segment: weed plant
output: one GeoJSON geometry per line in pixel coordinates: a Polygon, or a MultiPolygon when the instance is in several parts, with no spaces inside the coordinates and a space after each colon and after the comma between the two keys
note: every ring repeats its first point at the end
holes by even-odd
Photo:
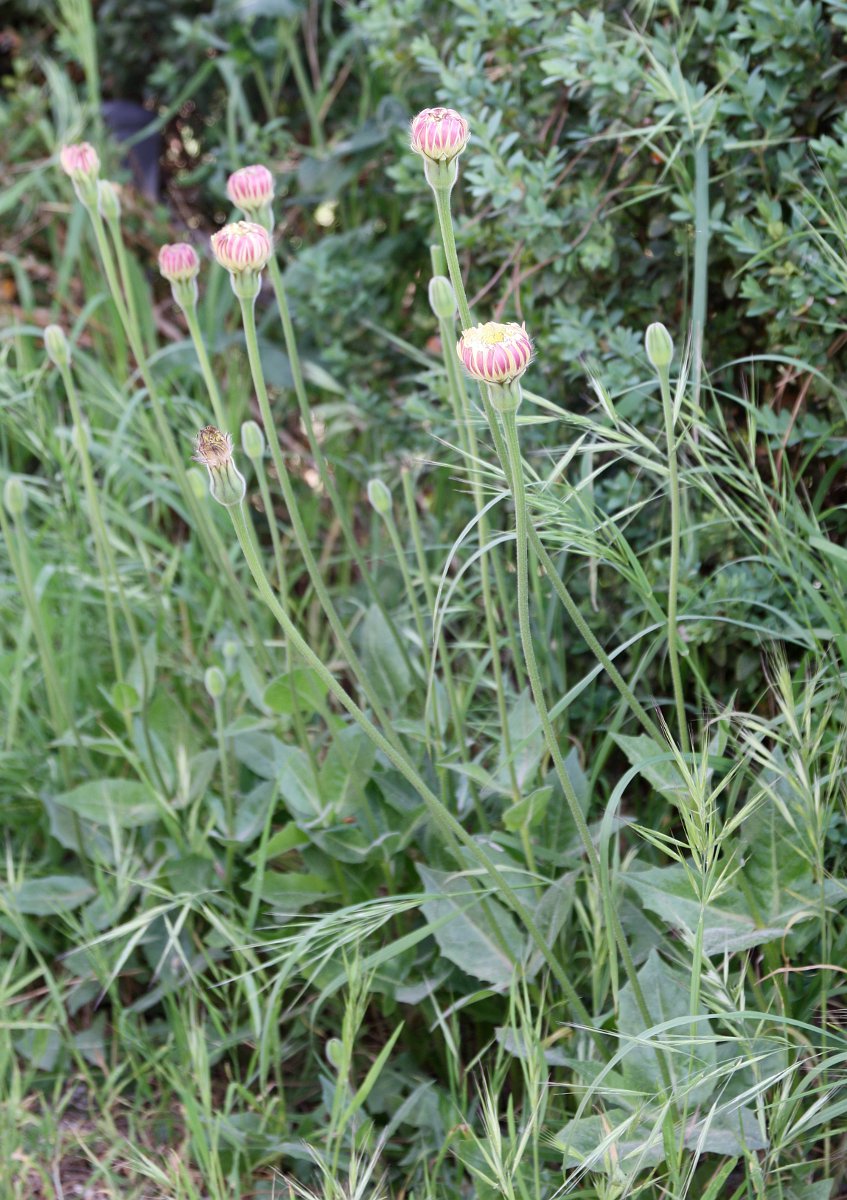
{"type": "MultiPolygon", "coordinates": [[[[366,229],[353,186],[345,195],[344,230],[296,255],[274,173],[238,155],[245,83],[232,76],[229,139],[210,167],[229,197],[214,238],[161,248],[154,217],[108,179],[120,155],[99,136],[96,38],[88,4],[62,3],[62,44],[84,67],[79,98],[57,63],[44,63],[55,119],[16,133],[19,112],[39,103],[23,86],[5,110],[13,174],[40,138],[51,159],[12,179],[0,213],[49,211],[49,296],[15,242],[5,255],[15,295],[0,335],[2,789],[6,864],[0,891],[0,1076],[3,1195],[209,1198],[435,1196],[833,1200],[845,1191],[844,905],[847,606],[838,486],[844,463],[844,403],[823,317],[795,355],[771,321],[772,349],[735,344],[733,310],[709,306],[710,249],[727,231],[715,167],[733,148],[714,143],[719,97],[661,69],[668,25],[659,22],[641,60],[615,84],[660,93],[642,134],[669,172],[689,170],[694,236],[683,305],[644,287],[637,348],[613,340],[581,362],[556,335],[543,271],[525,313],[512,284],[468,298],[465,280],[511,257],[515,223],[543,227],[529,187],[545,156],[513,139],[520,162],[492,152],[499,119],[484,98],[490,79],[432,69],[461,113],[425,109],[382,187],[427,215],[432,244],[405,258],[394,229],[344,306],[329,312],[320,256],[366,229]],[[797,411],[783,430],[762,398],[788,377],[823,401],[816,427],[797,411]],[[489,199],[525,173],[528,194],[490,206],[472,234],[453,214],[484,188],[489,199]],[[97,145],[84,149],[69,138],[88,119],[97,145]],[[316,306],[302,353],[311,279],[316,306]]],[[[316,159],[337,165],[326,115],[332,76],[313,71],[311,28],[284,10],[276,21],[285,64],[259,87],[268,125],[291,76],[316,159]]],[[[818,172],[788,246],[815,247],[810,291],[847,273],[847,220],[836,189],[818,172]]],[[[748,19],[779,26],[774,61],[821,28],[820,5],[793,17],[750,2],[748,19]]],[[[376,59],[419,7],[364,3],[352,15],[353,29],[386,19],[370,54],[376,59]]],[[[578,48],[605,35],[597,17],[573,19],[557,52],[579,58],[588,79],[603,63],[578,48]]],[[[571,250],[544,267],[591,288],[591,266],[571,250]]],[[[673,16],[698,46],[721,13],[673,16]]],[[[608,99],[593,112],[585,153],[601,153],[608,99]]],[[[813,172],[786,134],[799,178],[813,172]]],[[[635,249],[616,244],[600,273],[635,249]]]]}

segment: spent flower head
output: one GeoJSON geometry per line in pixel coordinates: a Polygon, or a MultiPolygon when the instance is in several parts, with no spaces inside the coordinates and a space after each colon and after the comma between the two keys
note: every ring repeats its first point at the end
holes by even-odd
{"type": "Polygon", "coordinates": [[[533,356],[532,342],[523,324],[488,322],[463,331],[457,345],[457,352],[467,372],[478,381],[490,384],[506,384],[514,382],[525,372],[533,356]]]}
{"type": "Polygon", "coordinates": [[[233,458],[233,445],[232,436],[210,425],[200,430],[195,439],[195,452],[192,458],[207,468],[210,492],[214,499],[224,506],[229,507],[240,504],[244,497],[246,490],[245,480],[236,467],[233,458]]]}
{"type": "Polygon", "coordinates": [[[274,196],[274,179],[269,169],[261,164],[253,164],[238,169],[229,176],[227,183],[227,194],[234,205],[250,216],[262,214],[272,204],[274,196]]]}

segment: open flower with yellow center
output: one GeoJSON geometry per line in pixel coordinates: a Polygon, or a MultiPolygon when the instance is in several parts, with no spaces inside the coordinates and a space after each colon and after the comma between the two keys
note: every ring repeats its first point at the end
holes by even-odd
{"type": "Polygon", "coordinates": [[[460,154],[467,144],[470,134],[468,121],[452,108],[437,107],[423,110],[412,121],[410,131],[412,149],[433,162],[449,162],[460,154]]]}
{"type": "Polygon", "coordinates": [[[210,492],[214,499],[224,506],[229,507],[240,504],[244,497],[246,490],[245,480],[236,467],[233,458],[233,445],[232,436],[210,425],[200,430],[195,439],[195,452],[192,458],[206,467],[208,472],[210,492]]]}
{"type": "Polygon", "coordinates": [[[211,239],[212,250],[217,261],[232,274],[251,273],[258,273],[266,266],[272,252],[272,245],[270,236],[264,227],[254,222],[240,221],[225,226],[213,235],[211,239]]]}
{"type": "Polygon", "coordinates": [[[467,372],[478,381],[494,385],[512,383],[522,375],[530,363],[533,352],[531,340],[523,324],[488,322],[464,331],[457,344],[457,352],[467,372]]]}
{"type": "Polygon", "coordinates": [[[249,215],[258,214],[273,202],[274,194],[274,179],[268,168],[260,164],[254,164],[239,169],[230,175],[227,182],[227,193],[233,204],[249,215]]]}

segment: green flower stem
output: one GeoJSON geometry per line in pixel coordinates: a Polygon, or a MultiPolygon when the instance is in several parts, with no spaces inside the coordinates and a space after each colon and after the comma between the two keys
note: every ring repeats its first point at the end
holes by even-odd
{"type": "Polygon", "coordinates": [[[306,566],[313,587],[343,654],[378,720],[395,746],[400,744],[391,722],[367,676],[334,605],[310,546],[309,539],[301,518],[297,501],[281,451],[273,419],[258,347],[253,300],[240,299],[240,303],[249,362],[267,440],[297,544],[306,566]]]}
{"type": "MultiPolygon", "coordinates": [[[[579,632],[641,725],[661,746],[666,747],[666,742],[588,626],[533,525],[529,521],[529,539],[542,567],[550,579],[556,593],[579,632]]],[[[449,189],[445,194],[435,189],[439,220],[449,272],[457,300],[461,322],[466,329],[473,324],[456,253],[449,199],[449,189]]],[[[502,464],[508,463],[508,454],[485,388],[481,390],[483,405],[498,455],[502,464]]]]}
{"type": "Polygon", "coordinates": [[[196,304],[182,307],[190,337],[192,341],[215,418],[220,429],[227,430],[229,425],[224,409],[217,381],[212,368],[199,325],[196,304]]]}
{"type": "MultiPolygon", "coordinates": [[[[270,535],[278,580],[281,603],[287,614],[291,617],[290,591],[285,560],[263,458],[253,460],[266,520],[270,535]]],[[[319,778],[319,769],[312,740],[307,735],[297,696],[297,691],[292,672],[293,664],[290,643],[286,640],[284,652],[286,671],[289,676],[292,698],[292,719],[298,744],[303,747],[308,755],[316,788],[320,791],[319,778]]]]}
{"type": "Polygon", "coordinates": [[[684,753],[688,753],[690,748],[679,659],[679,631],[677,621],[680,551],[681,510],[677,455],[677,445],[674,424],[673,402],[670,387],[669,371],[667,367],[658,370],[664,417],[669,475],[671,523],[667,613],[667,632],[668,654],[680,742],[684,753]]]}
{"type": "Polygon", "coordinates": [[[224,813],[226,825],[225,880],[228,887],[232,882],[235,850],[234,834],[235,816],[233,796],[231,786],[229,760],[221,697],[215,696],[213,701],[216,735],[220,765],[221,785],[223,795],[224,813]]]}
{"type": "MultiPolygon", "coordinates": [[[[512,750],[505,686],[496,621],[487,547],[489,540],[489,527],[486,515],[480,515],[477,525],[478,541],[480,549],[480,578],[486,627],[497,699],[498,713],[503,740],[504,757],[507,763],[514,802],[518,802],[521,797],[512,750]]],[[[478,455],[476,435],[467,395],[453,348],[453,332],[447,322],[439,322],[443,357],[451,394],[455,396],[454,409],[460,410],[463,418],[459,423],[459,434],[469,458],[469,473],[476,510],[481,514],[484,507],[482,487],[475,465],[478,455]]],[[[462,328],[469,328],[472,323],[457,256],[450,207],[450,187],[433,187],[441,236],[449,273],[457,301],[462,328]]],[[[502,578],[497,575],[499,609],[503,619],[508,620],[509,609],[502,578]]],[[[514,645],[513,661],[517,664],[521,661],[514,645]]]]}
{"type": "MultiPolygon", "coordinates": [[[[291,371],[293,386],[303,426],[320,481],[336,515],[348,551],[371,597],[389,626],[399,646],[403,647],[403,642],[387,609],[357,540],[349,517],[348,506],[341,498],[315,428],[308,396],[295,332],[290,313],[279,263],[274,252],[269,261],[268,268],[283,331],[285,345],[291,371]]],[[[273,217],[269,210],[266,222],[272,235],[273,217]]]]}
{"type": "Polygon", "coordinates": [[[96,206],[87,206],[100,259],[115,306],[149,398],[159,442],[169,466],[178,484],[194,526],[198,530],[206,552],[220,559],[240,613],[252,635],[257,651],[265,657],[267,651],[254,625],[246,598],[240,588],[231,562],[223,550],[223,545],[206,507],[198,501],[191,487],[186,470],[149,369],[143,345],[137,325],[132,324],[115,267],[104,223],[96,206]]]}
{"type": "MultiPolygon", "coordinates": [[[[515,507],[516,563],[519,625],[523,651],[533,697],[549,752],[573,820],[583,845],[589,865],[595,880],[602,889],[604,903],[612,921],[614,934],[638,1008],[647,1028],[654,1023],[644,996],[614,901],[604,880],[598,854],[565,764],[545,700],[533,642],[529,608],[528,539],[527,507],[516,415],[513,409],[503,413],[502,418],[509,461],[503,464],[511,479],[515,507]]],[[[657,1049],[657,1055],[666,1088],[670,1089],[670,1074],[663,1054],[657,1049]]]]}
{"type": "Polygon", "coordinates": [[[699,409],[703,348],[706,317],[708,280],[708,251],[710,230],[709,181],[709,154],[707,142],[703,141],[695,149],[694,156],[695,166],[694,199],[695,221],[695,237],[691,316],[693,333],[692,362],[692,395],[695,408],[699,409]]]}
{"type": "Polygon", "coordinates": [[[592,1028],[591,1018],[575,991],[568,976],[530,913],[523,904],[512,887],[481,846],[449,812],[421,777],[402,751],[398,750],[373,723],[305,641],[280,604],[271,588],[250,536],[241,505],[227,508],[241,548],[260,594],[297,652],[318,676],[326,688],[392,764],[419,794],[430,817],[459,866],[464,869],[468,863],[461,847],[476,861],[522,922],[531,940],[546,962],[558,983],[575,1019],[585,1026],[605,1058],[607,1051],[600,1031],[592,1028]]]}
{"type": "Polygon", "coordinates": [[[117,261],[119,276],[125,301],[127,315],[130,327],[137,332],[139,341],[141,343],[141,329],[127,254],[119,217],[105,221],[112,240],[117,261]]]}
{"type": "MultiPolygon", "coordinates": [[[[420,527],[410,471],[405,469],[401,473],[404,500],[418,568],[424,595],[431,619],[434,623],[435,598],[420,527]]],[[[457,693],[449,650],[444,634],[440,631],[438,641],[438,658],[441,662],[446,693],[448,698],[455,743],[459,747],[462,761],[467,761],[467,737],[462,706],[457,693]]],[[[483,828],[488,828],[488,822],[480,808],[483,828]]]]}

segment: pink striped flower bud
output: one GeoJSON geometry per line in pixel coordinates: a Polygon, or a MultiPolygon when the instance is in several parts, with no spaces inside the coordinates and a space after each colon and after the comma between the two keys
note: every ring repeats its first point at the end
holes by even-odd
{"type": "Polygon", "coordinates": [[[273,202],[274,194],[274,179],[267,167],[260,164],[254,164],[239,169],[229,176],[227,183],[227,193],[233,204],[251,216],[259,213],[273,202]]]}
{"type": "Polygon", "coordinates": [[[258,273],[266,266],[272,252],[272,246],[270,236],[263,226],[253,222],[240,221],[225,226],[211,237],[211,244],[214,255],[219,264],[227,269],[231,274],[258,273]]]}
{"type": "Polygon", "coordinates": [[[100,162],[97,152],[94,147],[87,142],[65,145],[60,151],[60,163],[66,174],[76,183],[96,180],[99,174],[100,162]]]}
{"type": "Polygon", "coordinates": [[[160,249],[158,257],[158,264],[161,275],[172,284],[194,280],[199,273],[200,265],[198,256],[193,246],[187,243],[164,244],[160,249]]]}
{"type": "Polygon", "coordinates": [[[440,107],[422,110],[411,122],[411,146],[414,151],[434,162],[446,163],[457,157],[464,149],[469,139],[470,134],[468,121],[453,109],[440,107]]]}
{"type": "Polygon", "coordinates": [[[528,367],[533,353],[531,340],[523,324],[488,322],[464,331],[457,344],[458,355],[469,374],[478,381],[490,384],[509,384],[518,379],[528,367]]]}

